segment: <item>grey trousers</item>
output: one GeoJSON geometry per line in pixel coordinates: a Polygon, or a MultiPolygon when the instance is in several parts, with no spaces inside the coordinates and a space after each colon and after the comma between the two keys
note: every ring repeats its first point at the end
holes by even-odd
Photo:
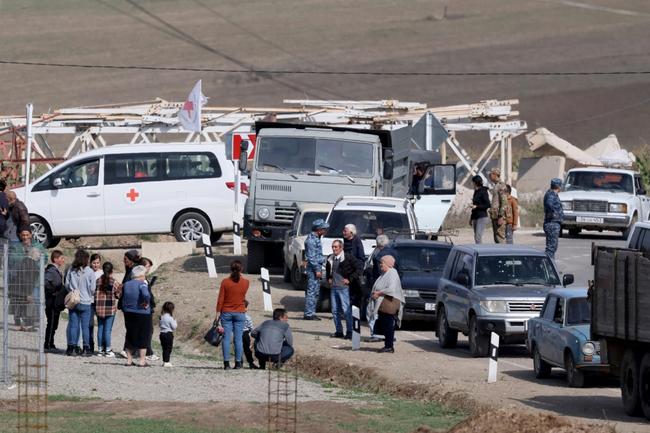
{"type": "Polygon", "coordinates": [[[476,244],[482,244],[482,237],[486,227],[489,221],[489,217],[485,217],[479,218],[475,220],[472,220],[472,224],[474,232],[474,239],[476,244]]]}

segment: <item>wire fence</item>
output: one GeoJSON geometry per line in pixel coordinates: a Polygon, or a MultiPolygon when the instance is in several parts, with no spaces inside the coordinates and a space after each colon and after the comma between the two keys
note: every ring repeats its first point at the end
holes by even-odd
{"type": "MultiPolygon", "coordinates": [[[[44,302],[44,267],[46,260],[46,251],[37,245],[25,245],[21,243],[12,243],[0,239],[0,383],[10,385],[15,383],[19,373],[18,368],[19,361],[27,359],[32,363],[45,365],[44,342],[45,321],[44,302]]],[[[38,380],[45,380],[40,376],[38,380]]]]}

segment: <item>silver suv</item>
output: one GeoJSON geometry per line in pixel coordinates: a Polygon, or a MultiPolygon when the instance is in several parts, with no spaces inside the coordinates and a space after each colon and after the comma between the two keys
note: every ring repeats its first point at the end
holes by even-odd
{"type": "MultiPolygon", "coordinates": [[[[470,352],[475,357],[487,356],[489,352],[489,337],[491,332],[496,332],[504,343],[523,343],[526,337],[528,319],[539,316],[546,296],[551,289],[560,286],[560,280],[553,262],[542,252],[530,247],[506,245],[466,245],[454,247],[449,256],[439,284],[437,295],[437,335],[442,348],[451,348],[457,345],[458,332],[468,335],[470,352]]],[[[563,278],[563,285],[573,284],[573,275],[567,273],[563,278]]]]}

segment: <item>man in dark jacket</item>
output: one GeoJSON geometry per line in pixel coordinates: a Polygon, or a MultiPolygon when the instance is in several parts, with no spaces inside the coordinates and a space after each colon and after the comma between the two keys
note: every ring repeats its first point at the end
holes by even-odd
{"type": "Polygon", "coordinates": [[[29,220],[29,214],[26,205],[22,201],[18,199],[14,191],[8,191],[6,194],[10,209],[9,213],[16,227],[16,231],[17,235],[24,231],[31,231],[29,220]]]}
{"type": "Polygon", "coordinates": [[[563,208],[558,195],[562,185],[562,180],[558,178],[551,179],[550,188],[546,193],[543,200],[544,210],[544,222],[543,227],[546,238],[546,247],[545,251],[548,256],[554,260],[558,245],[558,239],[560,235],[563,216],[563,208]]]}
{"type": "Polygon", "coordinates": [[[50,258],[52,263],[48,264],[45,270],[44,277],[45,302],[47,323],[45,337],[44,349],[49,352],[57,352],[54,342],[55,333],[58,327],[60,315],[64,308],[64,301],[66,292],[64,287],[62,270],[65,264],[65,258],[63,254],[60,250],[54,250],[51,254],[50,258]]]}
{"type": "Polygon", "coordinates": [[[326,277],[330,285],[330,292],[331,306],[335,329],[335,333],[329,336],[333,338],[340,338],[351,339],[352,335],[352,307],[350,303],[350,296],[349,289],[351,284],[355,283],[360,286],[359,283],[362,271],[358,261],[354,256],[345,254],[343,250],[343,243],[337,239],[332,244],[332,249],[333,253],[328,257],[326,264],[326,277]],[[343,333],[342,322],[342,317],[344,317],[346,322],[346,334],[343,333]]]}
{"type": "Polygon", "coordinates": [[[0,178],[0,237],[4,237],[4,235],[6,228],[6,219],[9,215],[9,204],[5,192],[6,186],[7,186],[5,178],[0,178]]]}
{"type": "Polygon", "coordinates": [[[490,198],[488,192],[488,188],[483,185],[483,179],[477,175],[472,178],[474,189],[471,208],[470,224],[473,228],[474,232],[474,239],[476,244],[482,244],[482,235],[489,221],[488,210],[491,206],[490,198]]]}
{"type": "MultiPolygon", "coordinates": [[[[348,257],[352,256],[356,258],[362,268],[366,258],[362,240],[357,234],[356,226],[353,224],[346,224],[342,233],[344,238],[343,247],[344,252],[348,257]]],[[[363,298],[362,289],[360,283],[355,281],[350,286],[350,298],[352,305],[362,308],[362,299],[363,298]]]]}

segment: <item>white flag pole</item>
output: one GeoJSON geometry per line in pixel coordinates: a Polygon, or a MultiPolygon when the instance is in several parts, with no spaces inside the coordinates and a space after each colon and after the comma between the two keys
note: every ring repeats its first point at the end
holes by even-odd
{"type": "Polygon", "coordinates": [[[233,224],[233,249],[234,255],[242,255],[241,230],[239,208],[241,190],[240,185],[240,176],[239,165],[237,160],[233,161],[234,165],[234,201],[233,224]]]}
{"type": "Polygon", "coordinates": [[[24,174],[25,176],[25,194],[23,200],[26,206],[28,206],[28,194],[31,172],[31,153],[32,131],[32,126],[33,104],[29,102],[26,106],[26,162],[24,174]]]}

